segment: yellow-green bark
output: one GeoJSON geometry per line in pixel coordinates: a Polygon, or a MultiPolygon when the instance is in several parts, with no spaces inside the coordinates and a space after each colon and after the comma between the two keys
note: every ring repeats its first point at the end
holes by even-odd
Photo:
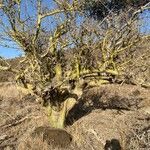
{"type": "Polygon", "coordinates": [[[64,128],[65,126],[65,121],[66,117],[68,114],[69,110],[71,110],[74,106],[76,102],[76,99],[74,98],[69,98],[65,100],[62,104],[63,105],[58,108],[55,106],[50,106],[50,104],[47,108],[48,113],[48,117],[51,127],[58,128],[64,128]]]}

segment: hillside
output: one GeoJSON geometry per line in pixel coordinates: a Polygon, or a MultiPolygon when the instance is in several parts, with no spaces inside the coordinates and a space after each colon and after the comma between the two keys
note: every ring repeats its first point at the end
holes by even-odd
{"type": "Polygon", "coordinates": [[[60,150],[64,149],[73,150],[103,150],[104,147],[111,146],[117,150],[125,149],[128,150],[142,149],[147,150],[150,148],[149,142],[150,130],[150,93],[148,89],[145,89],[138,86],[130,85],[103,85],[102,87],[89,89],[89,90],[84,92],[83,96],[83,100],[77,105],[75,109],[71,111],[68,120],[68,125],[66,131],[58,129],[58,130],[49,128],[48,117],[45,112],[45,109],[41,107],[42,106],[33,99],[35,98],[27,94],[26,96],[17,89],[15,84],[9,83],[0,83],[0,149],[3,150],[9,149],[12,150],[54,150],[52,149],[60,150]],[[69,133],[64,133],[67,131],[69,133]],[[69,138],[71,135],[71,139],[69,138]]]}
{"type": "MultiPolygon", "coordinates": [[[[0,71],[0,82],[5,82],[14,81],[15,77],[13,73],[10,71],[0,71]]],[[[19,63],[20,59],[23,59],[21,58],[16,58],[12,59],[6,59],[7,62],[11,65],[13,69],[19,69],[18,66],[19,68],[19,63]]],[[[0,65],[2,66],[6,66],[6,63],[1,60],[0,61],[0,65]]]]}
{"type": "Polygon", "coordinates": [[[149,0],[110,0],[88,0],[84,1],[76,0],[4,0],[0,2],[0,49],[7,58],[0,57],[0,150],[150,150],[150,37],[148,29],[150,2],[149,0]],[[16,58],[8,59],[8,54],[7,50],[17,49],[16,48],[22,49],[23,55],[18,57],[16,52],[9,54],[10,57],[16,55],[16,58]]]}
{"type": "MultiPolygon", "coordinates": [[[[102,85],[99,87],[90,87],[85,89],[81,99],[69,113],[66,123],[67,125],[65,130],[57,129],[53,129],[49,126],[48,117],[44,107],[41,107],[41,104],[32,95],[23,93],[17,86],[14,81],[15,75],[9,71],[0,72],[0,150],[64,150],[62,149],[69,150],[108,150],[109,147],[112,150],[146,150],[150,149],[150,91],[149,87],[150,83],[150,61],[149,57],[150,45],[149,47],[150,42],[146,41],[143,45],[139,45],[138,50],[136,51],[134,60],[127,67],[126,72],[127,73],[117,79],[120,82],[110,84],[102,85]],[[148,55],[142,55],[143,53],[148,55]]],[[[19,60],[23,58],[15,58],[17,59],[7,60],[13,68],[18,69],[19,60]]],[[[67,53],[68,57],[69,59],[71,54],[67,53]]],[[[4,65],[2,61],[0,65],[4,65]]]]}

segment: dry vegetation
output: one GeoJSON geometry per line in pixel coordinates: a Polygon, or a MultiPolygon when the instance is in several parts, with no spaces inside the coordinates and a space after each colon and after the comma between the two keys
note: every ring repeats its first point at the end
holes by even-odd
{"type": "Polygon", "coordinates": [[[117,85],[119,84],[104,85],[100,87],[96,87],[88,89],[84,92],[83,99],[81,103],[77,105],[75,109],[71,111],[68,120],[68,124],[69,126],[65,129],[69,134],[65,133],[65,131],[60,129],[58,130],[49,128],[48,117],[43,108],[41,108],[40,104],[35,101],[35,97],[28,95],[21,94],[16,88],[14,84],[5,82],[1,84],[0,91],[2,91],[0,94],[1,95],[0,104],[0,136],[0,149],[10,149],[14,150],[18,149],[39,150],[51,150],[55,149],[62,150],[64,149],[73,150],[79,149],[84,150],[96,150],[103,149],[106,145],[106,143],[111,143],[113,147],[117,147],[121,146],[125,150],[145,149],[146,150],[150,148],[149,141],[150,132],[149,128],[150,122],[150,98],[149,90],[139,86],[129,85],[117,85]],[[70,138],[70,133],[71,135],[71,140],[70,138]]]}
{"type": "MultiPolygon", "coordinates": [[[[147,9],[150,4],[146,0],[140,10],[133,7],[124,8],[125,13],[119,10],[123,8],[115,8],[114,12],[106,10],[106,14],[92,18],[85,16],[79,25],[76,19],[83,14],[81,5],[78,0],[68,1],[64,1],[54,0],[54,9],[45,4],[41,0],[33,1],[29,1],[31,5],[38,13],[30,14],[27,9],[28,5],[20,1],[2,1],[0,7],[0,26],[4,29],[0,33],[0,43],[4,44],[9,41],[17,43],[17,46],[24,51],[25,57],[7,60],[0,57],[0,150],[63,150],[138,150],[146,150],[150,149],[150,52],[150,40],[149,36],[141,35],[138,31],[138,15],[142,10],[147,9]],[[52,20],[56,23],[56,28],[49,28],[52,20]],[[21,13],[27,13],[22,19],[21,13]],[[6,18],[9,25],[4,24],[6,18]]],[[[125,1],[124,5],[132,1],[125,1]]]]}

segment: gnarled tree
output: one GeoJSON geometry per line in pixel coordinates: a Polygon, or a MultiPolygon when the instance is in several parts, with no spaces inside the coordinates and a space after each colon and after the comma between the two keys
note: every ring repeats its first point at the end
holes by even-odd
{"type": "Polygon", "coordinates": [[[63,50],[71,43],[68,43],[66,38],[64,41],[63,36],[68,32],[71,19],[78,8],[78,2],[75,0],[71,2],[67,1],[59,1],[57,0],[44,2],[40,0],[32,1],[21,0],[17,1],[8,0],[2,0],[1,3],[1,7],[0,11],[1,15],[0,22],[1,28],[1,44],[13,45],[7,42],[12,41],[22,50],[23,50],[24,54],[23,60],[20,61],[20,69],[16,70],[12,70],[11,66],[7,65],[2,67],[3,70],[11,70],[17,74],[16,81],[25,89],[29,92],[43,99],[43,100],[48,106],[49,115],[51,126],[61,128],[64,126],[64,119],[67,114],[67,112],[74,104],[78,96],[70,93],[68,88],[63,87],[67,80],[64,81],[65,73],[62,67],[65,65],[65,61],[63,58],[63,50]],[[51,5],[53,6],[51,9],[51,5]]]}
{"type": "Polygon", "coordinates": [[[104,28],[105,25],[103,21],[99,22],[95,22],[85,17],[81,18],[80,8],[80,4],[78,0],[53,0],[49,1],[35,0],[2,0],[0,7],[0,24],[1,28],[0,31],[1,45],[6,46],[13,46],[14,44],[24,52],[23,58],[20,62],[20,67],[18,70],[12,69],[10,65],[6,62],[4,63],[7,64],[0,67],[1,70],[10,70],[16,74],[16,80],[19,86],[22,85],[23,89],[25,89],[29,92],[42,100],[48,111],[51,126],[58,128],[63,128],[65,124],[65,119],[69,111],[80,98],[83,88],[88,85],[92,85],[91,81],[93,81],[94,85],[112,82],[112,80],[123,72],[125,64],[131,61],[132,57],[128,52],[140,40],[139,35],[133,27],[136,16],[140,11],[136,11],[130,18],[124,19],[123,25],[119,23],[125,15],[121,14],[117,17],[114,13],[114,20],[110,20],[110,26],[104,28]]]}

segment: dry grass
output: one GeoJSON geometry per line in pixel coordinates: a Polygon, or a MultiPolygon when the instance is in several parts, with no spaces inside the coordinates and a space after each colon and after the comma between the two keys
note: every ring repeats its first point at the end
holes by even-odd
{"type": "MultiPolygon", "coordinates": [[[[99,110],[101,109],[92,110],[87,116],[84,116],[75,122],[72,126],[68,126],[66,129],[73,137],[73,141],[71,145],[66,150],[103,150],[107,140],[118,139],[123,150],[131,150],[140,149],[145,141],[146,150],[150,148],[149,142],[147,137],[150,135],[149,128],[150,120],[147,119],[149,115],[145,109],[148,110],[150,105],[149,104],[149,90],[140,87],[124,85],[121,87],[118,85],[107,85],[100,88],[92,88],[87,94],[87,98],[94,97],[95,94],[102,102],[107,102],[104,100],[109,100],[115,97],[114,95],[119,95],[120,93],[120,98],[126,97],[130,101],[134,100],[139,97],[143,98],[140,105],[144,108],[141,109],[124,111],[122,110],[119,111],[114,109],[99,110]],[[134,92],[138,90],[140,92],[134,92]],[[139,94],[136,96],[134,95],[139,94]]],[[[0,83],[0,93],[2,100],[0,98],[0,137],[8,137],[1,141],[0,142],[0,149],[5,145],[13,145],[11,146],[7,146],[7,149],[11,149],[18,150],[64,150],[59,147],[53,147],[43,140],[43,135],[33,138],[29,136],[33,131],[36,128],[40,126],[47,126],[48,124],[47,117],[43,109],[40,105],[33,101],[32,97],[28,97],[24,98],[22,93],[16,89],[16,84],[6,83],[0,83]]],[[[121,104],[119,98],[117,104],[121,104]]]]}
{"type": "MultiPolygon", "coordinates": [[[[126,111],[118,112],[115,110],[104,110],[106,111],[95,110],[90,114],[76,122],[71,128],[71,132],[74,136],[74,140],[77,142],[80,141],[80,143],[78,143],[78,147],[83,150],[103,150],[106,144],[106,140],[111,141],[115,139],[122,148],[118,150],[141,150],[145,145],[145,150],[146,150],[150,148],[148,136],[150,136],[149,131],[149,125],[150,121],[147,120],[149,115],[148,114],[146,115],[142,114],[142,111],[132,111],[134,112],[126,111]],[[80,139],[85,139],[81,141],[80,139]]],[[[113,147],[117,146],[114,143],[113,147]]]]}
{"type": "MultiPolygon", "coordinates": [[[[14,75],[11,71],[0,71],[0,82],[7,82],[14,81],[15,77],[15,73],[14,75]]],[[[17,69],[17,71],[20,66],[19,65],[19,61],[23,58],[19,57],[21,58],[7,59],[7,62],[11,65],[13,69],[17,69]]],[[[5,66],[6,64],[0,60],[0,64],[1,66],[5,66]]]]}
{"type": "Polygon", "coordinates": [[[10,82],[3,82],[5,83],[0,83],[0,97],[7,100],[9,99],[13,99],[18,100],[22,99],[24,95],[23,94],[17,87],[17,85],[13,84],[10,82]]]}

